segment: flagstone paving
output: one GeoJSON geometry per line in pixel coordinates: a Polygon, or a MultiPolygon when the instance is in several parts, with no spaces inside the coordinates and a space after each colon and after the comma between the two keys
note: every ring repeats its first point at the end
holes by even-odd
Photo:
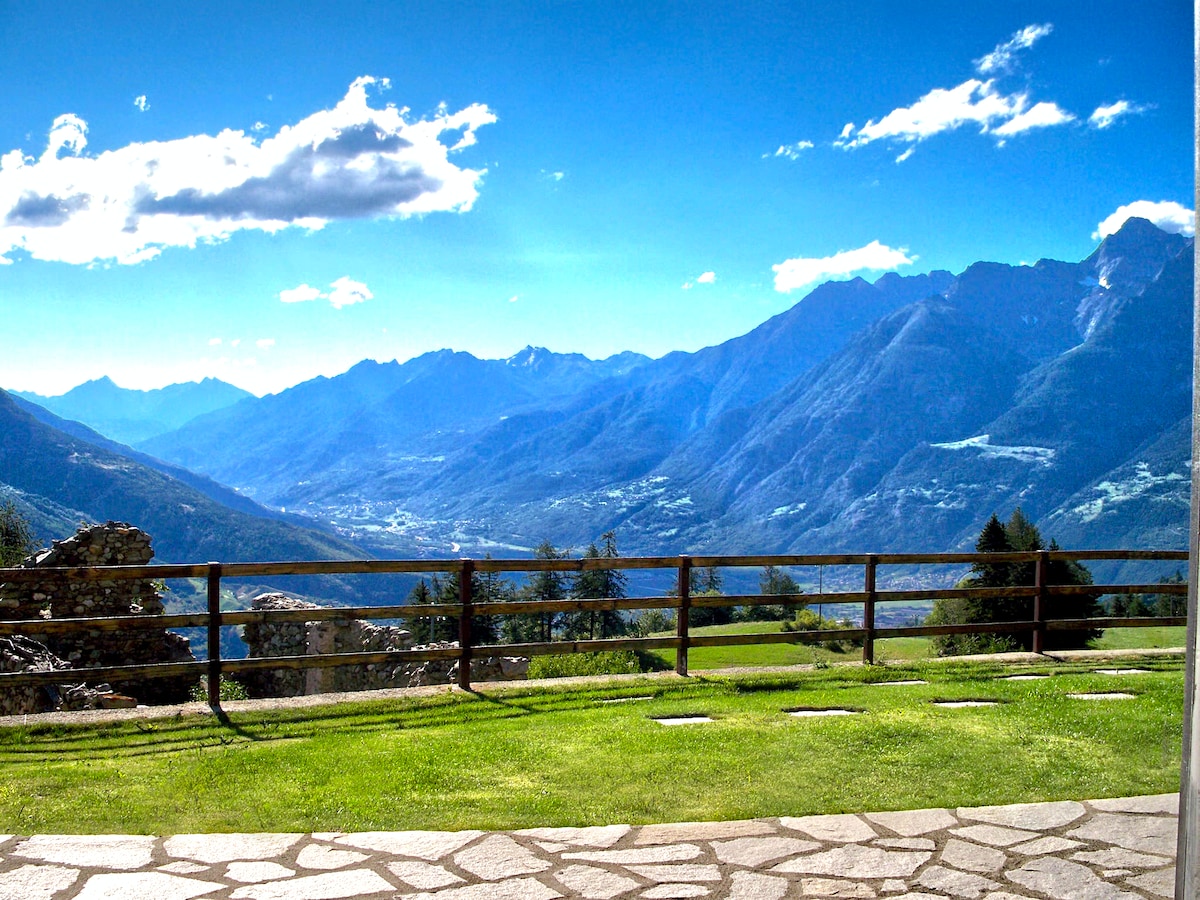
{"type": "Polygon", "coordinates": [[[721,822],[538,828],[502,833],[476,831],[279,834],[0,836],[0,900],[336,900],[340,898],[438,900],[609,900],[707,897],[728,900],[787,900],[791,898],[861,898],[865,900],[1021,900],[1154,900],[1173,896],[1178,794],[971,808],[898,811],[721,822]]]}

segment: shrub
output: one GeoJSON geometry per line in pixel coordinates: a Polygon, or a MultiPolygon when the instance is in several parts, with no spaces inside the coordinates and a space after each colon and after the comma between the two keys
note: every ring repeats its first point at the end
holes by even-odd
{"type": "Polygon", "coordinates": [[[604,651],[591,653],[536,656],[531,659],[528,674],[529,678],[552,678],[593,675],[622,674],[633,674],[648,671],[660,671],[669,667],[653,654],[631,651],[604,651]]]}
{"type": "MultiPolygon", "coordinates": [[[[239,682],[221,676],[219,692],[219,699],[223,701],[230,701],[250,699],[247,689],[239,682]]],[[[191,700],[198,702],[209,702],[207,680],[201,680],[193,689],[191,693],[191,700]]]]}

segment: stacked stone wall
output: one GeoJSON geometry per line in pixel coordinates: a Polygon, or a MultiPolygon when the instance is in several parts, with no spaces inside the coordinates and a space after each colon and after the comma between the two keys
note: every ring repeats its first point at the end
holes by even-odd
{"type": "MultiPolygon", "coordinates": [[[[330,621],[292,622],[269,622],[245,625],[242,636],[251,657],[296,656],[323,653],[374,652],[397,650],[458,648],[457,641],[415,645],[411,633],[400,627],[375,625],[361,620],[339,619],[330,621]]],[[[418,662],[344,666],[300,671],[285,669],[247,672],[239,678],[253,697],[279,697],[452,683],[457,682],[458,660],[447,659],[418,662]]],[[[472,681],[517,680],[526,677],[528,658],[477,657],[471,661],[472,681]]],[[[281,594],[266,594],[253,599],[252,610],[291,610],[318,609],[323,607],[281,594]]]]}
{"type": "MultiPolygon", "coordinates": [[[[0,617],[31,622],[24,636],[44,646],[49,653],[74,668],[152,664],[195,661],[185,638],[162,629],[90,630],[61,634],[40,633],[36,624],[49,619],[162,614],[162,597],[150,580],[68,581],[47,576],[44,580],[0,584],[0,617]]],[[[28,557],[20,568],[80,567],[122,565],[148,565],[153,556],[150,535],[127,523],[108,522],[102,525],[82,526],[76,534],[28,557]]],[[[187,700],[196,678],[189,676],[112,683],[112,688],[143,703],[171,703],[187,700]]]]}

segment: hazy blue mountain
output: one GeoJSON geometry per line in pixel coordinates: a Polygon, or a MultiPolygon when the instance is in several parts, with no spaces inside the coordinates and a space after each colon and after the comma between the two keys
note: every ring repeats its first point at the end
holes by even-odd
{"type": "MultiPolygon", "coordinates": [[[[527,539],[552,534],[565,543],[581,543],[607,527],[617,527],[626,543],[656,551],[714,549],[810,551],[891,548],[943,549],[970,544],[991,511],[1005,513],[1018,504],[1043,519],[1085,486],[1130,461],[1138,446],[1154,440],[1186,414],[1190,403],[1191,244],[1135,220],[1081,264],[1041,261],[1034,266],[973,265],[940,296],[918,301],[879,319],[856,335],[843,350],[754,405],[727,410],[629,477],[598,482],[595,471],[614,471],[615,463],[596,459],[589,429],[574,428],[582,449],[541,457],[516,436],[498,456],[502,477],[494,476],[491,458],[478,457],[483,487],[472,491],[462,476],[440,495],[434,480],[420,508],[445,519],[472,515],[484,534],[499,532],[527,539]],[[1122,281],[1104,271],[1129,273],[1122,281]]],[[[633,391],[610,402],[632,421],[644,414],[648,405],[633,391]]],[[[1130,520],[1122,532],[1133,539],[1139,528],[1130,520]]],[[[630,460],[611,445],[604,450],[623,462],[630,460]]]]}
{"type": "Polygon", "coordinates": [[[1006,515],[1018,504],[1064,544],[1120,537],[1141,544],[1175,533],[1181,441],[1168,437],[1190,410],[1192,241],[1133,218],[1080,263],[1042,260],[1029,267],[980,262],[960,273],[829,282],[744,336],[696,352],[601,363],[527,348],[509,360],[482,360],[444,350],[402,364],[363,363],[346,373],[212,413],[142,445],[142,449],[249,490],[264,502],[327,514],[342,524],[363,523],[365,538],[384,548],[415,541],[435,553],[532,546],[544,539],[577,547],[609,528],[617,529],[626,552],[944,549],[969,545],[991,512],[1006,515]],[[1113,484],[1133,484],[1147,470],[1173,498],[1139,526],[1136,503],[1110,504],[1103,518],[1078,513],[1113,484]],[[1079,529],[1104,519],[1091,540],[1079,529]]]}
{"type": "MultiPolygon", "coordinates": [[[[111,520],[132,522],[152,534],[157,562],[258,561],[269,559],[338,559],[363,558],[362,550],[336,537],[227,507],[155,469],[44,424],[19,407],[13,397],[0,390],[0,481],[5,495],[29,513],[42,539],[69,536],[81,519],[96,522],[111,520]]],[[[354,597],[342,580],[313,578],[293,582],[295,589],[342,599],[354,597]]]]}
{"type": "Polygon", "coordinates": [[[81,423],[62,418],[35,403],[15,394],[9,395],[17,406],[44,424],[103,449],[145,465],[185,484],[224,506],[254,515],[288,521],[303,527],[313,527],[313,523],[305,521],[297,516],[291,516],[277,509],[265,507],[221,484],[183,467],[162,461],[111,439],[81,423]]]}
{"type": "Polygon", "coordinates": [[[81,422],[110,438],[124,444],[131,444],[177,428],[198,415],[233,405],[239,401],[254,396],[241,389],[213,378],[197,382],[170,385],[160,389],[143,391],[120,388],[107,376],[79,385],[61,396],[45,397],[29,392],[9,392],[35,403],[66,419],[81,422]]]}

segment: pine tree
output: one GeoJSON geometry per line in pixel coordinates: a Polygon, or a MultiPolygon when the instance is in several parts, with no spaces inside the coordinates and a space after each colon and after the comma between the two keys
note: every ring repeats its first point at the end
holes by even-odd
{"type": "MultiPolygon", "coordinates": [[[[522,622],[504,622],[503,629],[507,641],[510,634],[524,635],[518,640],[549,642],[559,635],[564,618],[561,613],[543,612],[535,615],[521,614],[522,622]]],[[[567,597],[566,579],[563,573],[552,571],[541,571],[531,574],[527,584],[517,592],[519,599],[525,601],[561,601],[567,597]]],[[[544,541],[535,549],[535,558],[543,561],[569,558],[569,551],[559,551],[548,541],[544,541]]]]}
{"type": "MultiPolygon", "coordinates": [[[[574,579],[570,594],[577,599],[620,599],[626,596],[627,575],[618,569],[585,569],[574,579]]],[[[602,639],[627,633],[627,622],[620,612],[613,610],[602,610],[575,614],[564,627],[564,635],[569,639],[602,639]]],[[[583,555],[584,559],[609,559],[618,558],[615,533],[610,531],[601,536],[601,548],[591,543],[583,555]]]]}
{"type": "Polygon", "coordinates": [[[17,566],[36,549],[31,527],[12,502],[6,502],[0,508],[0,568],[17,566]]]}
{"type": "MultiPolygon", "coordinates": [[[[1032,597],[995,597],[937,600],[927,621],[929,625],[1026,621],[1033,618],[1034,601],[1032,597]]],[[[1005,524],[994,513],[984,527],[976,544],[978,553],[997,553],[1039,551],[1045,547],[1040,532],[1018,506],[1005,524]]],[[[1032,649],[1032,634],[1027,631],[985,634],[949,635],[934,637],[934,645],[940,656],[1014,649],[1032,649]]],[[[1035,583],[1036,562],[989,562],[983,561],[973,565],[971,574],[958,586],[976,588],[1032,587],[1035,583]]],[[[1095,617],[1102,613],[1096,594],[1048,598],[1042,617],[1049,619],[1078,619],[1095,617]]],[[[1087,585],[1092,583],[1090,572],[1083,566],[1073,561],[1050,560],[1045,578],[1048,585],[1087,585]]],[[[1043,645],[1046,650],[1081,648],[1101,633],[1097,630],[1064,631],[1045,632],[1043,645]]],[[[1052,540],[1048,549],[1056,552],[1059,546],[1052,540]]]]}
{"type": "MultiPolygon", "coordinates": [[[[694,569],[690,571],[689,592],[691,596],[722,596],[723,578],[718,568],[713,565],[699,570],[694,569]]],[[[693,627],[730,624],[733,620],[733,606],[697,607],[690,608],[689,625],[693,627]]]]}
{"type": "MultiPolygon", "coordinates": [[[[792,576],[775,565],[767,565],[761,571],[759,577],[760,595],[794,595],[804,593],[792,576]]],[[[791,618],[793,610],[797,612],[807,607],[807,603],[802,601],[798,602],[793,601],[786,604],[760,604],[742,608],[741,618],[747,621],[777,621],[791,618]]]]}

